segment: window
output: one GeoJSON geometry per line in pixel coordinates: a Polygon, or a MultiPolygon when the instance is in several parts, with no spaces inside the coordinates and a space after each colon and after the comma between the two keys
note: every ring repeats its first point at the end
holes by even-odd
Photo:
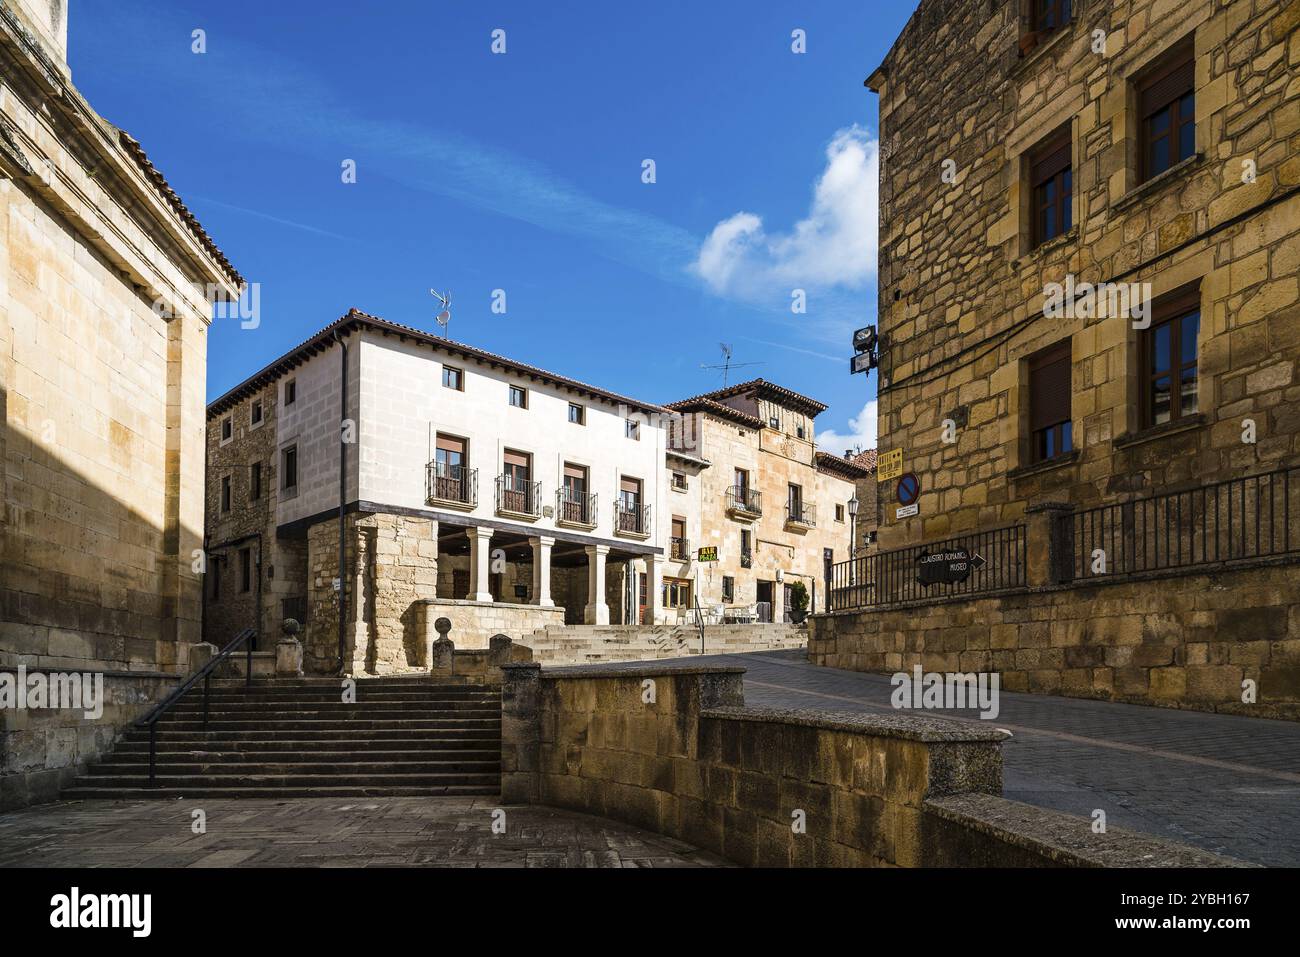
{"type": "Polygon", "coordinates": [[[560,498],[561,508],[560,520],[587,525],[595,524],[595,517],[590,514],[590,505],[587,493],[588,481],[588,472],[587,467],[568,462],[564,463],[563,481],[560,498]]]}
{"type": "Polygon", "coordinates": [[[209,564],[209,574],[211,578],[211,597],[214,601],[220,599],[221,583],[221,556],[213,556],[209,564]]]}
{"type": "Polygon", "coordinates": [[[531,492],[531,454],[510,449],[505,449],[503,453],[503,465],[501,503],[502,508],[509,511],[524,514],[534,514],[536,510],[536,498],[531,492]]]}
{"type": "Polygon", "coordinates": [[[1072,178],[1070,133],[1066,131],[1053,137],[1030,155],[1030,178],[1033,222],[1032,235],[1033,246],[1037,246],[1069,231],[1072,227],[1072,178]]]}
{"type": "Polygon", "coordinates": [[[740,563],[742,568],[748,568],[752,566],[752,533],[746,529],[742,529],[740,541],[740,563]]]}
{"type": "Polygon", "coordinates": [[[296,489],[298,478],[298,468],[297,449],[295,445],[282,450],[281,455],[281,471],[282,475],[281,488],[287,490],[296,489]]]}
{"type": "Polygon", "coordinates": [[[220,508],[223,513],[231,511],[231,477],[227,475],[222,477],[221,481],[220,504],[220,508]]]}
{"type": "Polygon", "coordinates": [[[250,493],[249,498],[253,501],[260,499],[262,492],[262,463],[258,462],[251,465],[250,480],[250,493]]]}
{"type": "Polygon", "coordinates": [[[1031,462],[1037,462],[1050,460],[1072,451],[1071,393],[1071,345],[1068,339],[1037,354],[1029,359],[1029,422],[1031,434],[1031,462]]]}
{"type": "Polygon", "coordinates": [[[1140,134],[1139,138],[1141,175],[1143,181],[1152,178],[1193,155],[1195,151],[1194,49],[1187,43],[1138,84],[1140,134]]]}
{"type": "Polygon", "coordinates": [[[780,429],[780,419],[776,416],[771,416],[769,419],[769,426],[774,429],[780,429]]]}
{"type": "Polygon", "coordinates": [[[625,437],[640,441],[640,422],[634,419],[625,419],[625,437]]]}
{"type": "Polygon", "coordinates": [[[743,495],[748,492],[749,486],[749,474],[747,470],[736,468],[734,472],[735,486],[738,493],[743,495]]]}
{"type": "Polygon", "coordinates": [[[621,475],[620,480],[619,497],[616,510],[617,520],[616,531],[642,534],[646,533],[644,512],[641,505],[642,499],[642,480],[621,475]]]}
{"type": "Polygon", "coordinates": [[[251,403],[250,423],[255,426],[261,424],[263,420],[263,405],[261,399],[256,399],[251,403]]]}
{"type": "Polygon", "coordinates": [[[239,553],[240,559],[240,592],[245,593],[251,591],[252,577],[252,565],[251,548],[241,548],[239,553]]]}
{"type": "Polygon", "coordinates": [[[728,603],[734,602],[735,598],[735,579],[731,576],[723,576],[722,581],[722,601],[728,603]]]}
{"type": "Polygon", "coordinates": [[[1071,18],[1071,0],[1033,0],[1033,29],[1040,33],[1048,33],[1069,22],[1071,18]]]}
{"type": "Polygon", "coordinates": [[[293,404],[296,400],[296,379],[290,379],[285,383],[284,390],[284,402],[285,406],[293,404]]]}
{"type": "Polygon", "coordinates": [[[526,409],[528,406],[527,391],[524,387],[512,385],[509,388],[509,404],[513,407],[526,409]]]}
{"type": "Polygon", "coordinates": [[[805,427],[802,423],[796,426],[796,434],[797,438],[801,439],[805,439],[805,427]]]}
{"type": "Polygon", "coordinates": [[[449,435],[438,433],[435,440],[435,469],[433,497],[452,502],[469,503],[471,499],[472,484],[468,466],[468,444],[466,439],[449,435]]]}
{"type": "Polygon", "coordinates": [[[1153,306],[1153,325],[1145,332],[1143,352],[1144,422],[1145,426],[1156,426],[1194,414],[1198,411],[1198,377],[1199,289],[1194,288],[1163,299],[1153,306]]]}
{"type": "Polygon", "coordinates": [[[580,404],[570,403],[568,407],[568,421],[573,424],[581,425],[585,424],[585,408],[580,404]]]}
{"type": "Polygon", "coordinates": [[[686,490],[688,486],[687,474],[673,470],[671,480],[671,488],[678,490],[686,490]]]}
{"type": "Polygon", "coordinates": [[[687,609],[692,606],[692,584],[689,580],[665,577],[663,581],[662,594],[664,608],[687,609]]]}
{"type": "Polygon", "coordinates": [[[463,391],[463,371],[457,368],[449,366],[444,366],[442,372],[442,383],[444,387],[459,391],[463,391]]]}
{"type": "Polygon", "coordinates": [[[232,418],[226,417],[221,422],[221,440],[223,443],[231,441],[233,434],[232,418]]]}
{"type": "Polygon", "coordinates": [[[802,519],[803,515],[802,494],[802,487],[791,482],[788,486],[787,500],[788,514],[790,518],[797,521],[802,519]]]}
{"type": "Polygon", "coordinates": [[[835,504],[835,521],[841,523],[844,521],[845,507],[840,504],[835,504]]]}

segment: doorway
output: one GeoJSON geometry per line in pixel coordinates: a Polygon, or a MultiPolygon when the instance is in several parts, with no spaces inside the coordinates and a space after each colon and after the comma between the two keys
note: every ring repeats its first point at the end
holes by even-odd
{"type": "Polygon", "coordinates": [[[758,621],[769,623],[773,621],[772,613],[775,582],[768,580],[758,580],[756,584],[756,593],[758,621]]]}

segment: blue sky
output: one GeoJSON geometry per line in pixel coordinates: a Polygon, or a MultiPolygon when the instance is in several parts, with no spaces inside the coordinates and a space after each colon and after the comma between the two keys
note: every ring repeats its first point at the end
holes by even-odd
{"type": "Polygon", "coordinates": [[[647,400],[665,402],[719,387],[720,341],[733,344],[736,362],[763,363],[734,371],[732,381],[761,375],[830,404],[817,423],[831,450],[872,436],[875,377],[848,376],[849,332],[875,319],[875,98],[862,84],[898,34],[915,4],[865,0],[850,2],[465,3],[449,0],[368,3],[86,0],[70,5],[69,56],[75,84],[103,116],[132,133],[245,277],[261,285],[261,325],[248,331],[225,319],[213,324],[207,390],[214,397],[355,306],[391,320],[434,331],[431,287],[453,290],[451,337],[647,400]],[[807,313],[790,311],[794,289],[806,290],[807,313]],[[806,53],[791,52],[794,29],[806,31],[806,53]],[[356,160],[356,183],[342,183],[342,163],[356,160]],[[490,52],[495,29],[505,30],[505,54],[490,52]],[[506,314],[491,312],[495,289],[505,290],[506,314]],[[206,53],[192,52],[196,28],[205,31],[206,53]],[[642,182],[645,159],[654,160],[656,183],[642,182]]]}

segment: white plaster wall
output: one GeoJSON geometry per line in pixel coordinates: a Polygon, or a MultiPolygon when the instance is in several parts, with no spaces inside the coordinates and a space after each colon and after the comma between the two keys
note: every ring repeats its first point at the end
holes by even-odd
{"type": "MultiPolygon", "coordinates": [[[[659,514],[664,508],[664,428],[641,415],[641,440],[627,439],[619,406],[440,352],[434,348],[366,330],[361,341],[360,489],[363,500],[425,510],[425,467],[433,458],[434,436],[438,431],[469,439],[469,467],[478,469],[478,506],[466,515],[517,525],[523,533],[557,529],[553,518],[542,517],[530,523],[495,515],[494,482],[502,470],[503,451],[508,448],[533,454],[533,480],[542,482],[541,505],[553,507],[566,461],[589,467],[590,491],[597,493],[597,527],[588,537],[613,540],[613,509],[621,474],[642,479],[644,501],[653,504],[648,545],[666,547],[659,514]],[[464,371],[464,391],[456,391],[442,386],[443,361],[464,371]],[[512,383],[529,389],[527,410],[510,406],[507,392],[512,383]],[[584,426],[567,422],[569,402],[581,403],[587,411],[584,426]]],[[[580,530],[558,527],[561,532],[583,535],[580,530]]]]}

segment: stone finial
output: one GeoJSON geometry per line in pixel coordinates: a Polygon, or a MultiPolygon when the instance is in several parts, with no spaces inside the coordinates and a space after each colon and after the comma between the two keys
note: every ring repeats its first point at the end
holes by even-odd
{"type": "Polygon", "coordinates": [[[441,638],[446,638],[451,630],[452,624],[449,618],[445,617],[440,617],[435,620],[434,625],[435,630],[441,638]]]}
{"type": "MultiPolygon", "coordinates": [[[[453,673],[454,655],[454,642],[446,636],[443,630],[442,636],[432,642],[430,657],[430,670],[449,674],[453,673]]],[[[439,626],[444,622],[450,623],[445,619],[439,619],[439,626]]]]}
{"type": "Polygon", "coordinates": [[[288,632],[276,643],[275,673],[277,677],[301,677],[303,673],[303,663],[304,655],[302,643],[288,632]]]}
{"type": "Polygon", "coordinates": [[[290,637],[296,636],[301,633],[302,627],[300,623],[294,618],[285,618],[282,623],[281,627],[283,635],[290,637]]]}

